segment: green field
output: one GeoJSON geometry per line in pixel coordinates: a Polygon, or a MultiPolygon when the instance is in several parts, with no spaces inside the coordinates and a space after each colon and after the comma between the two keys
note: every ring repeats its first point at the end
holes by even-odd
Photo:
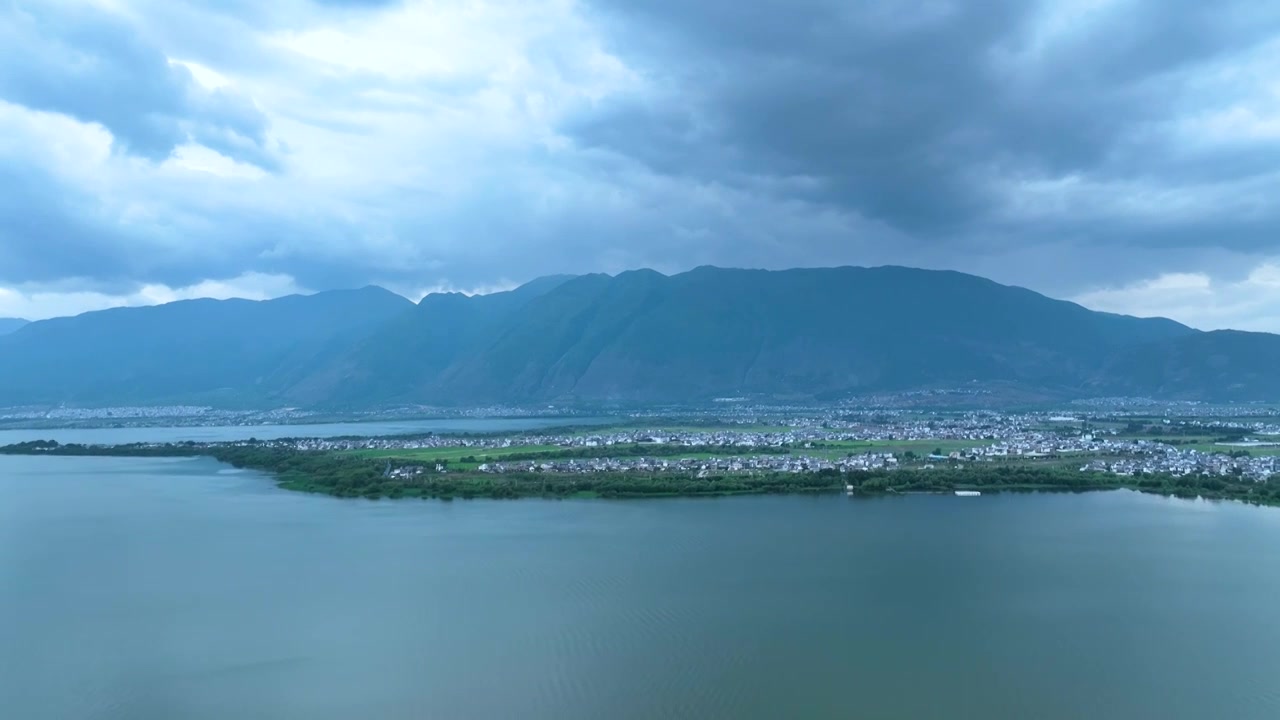
{"type": "Polygon", "coordinates": [[[627,425],[606,426],[576,430],[570,434],[576,437],[585,437],[627,432],[652,432],[656,434],[687,433],[706,433],[727,431],[736,432],[780,433],[792,429],[787,425],[747,425],[723,424],[685,425],[658,422],[653,424],[640,423],[627,425]]]}
{"type": "Polygon", "coordinates": [[[1253,456],[1280,456],[1280,445],[1255,447],[1246,447],[1218,444],[1213,436],[1161,436],[1139,435],[1121,435],[1114,437],[1106,438],[1114,441],[1127,442],[1144,440],[1155,442],[1167,442],[1180,449],[1193,449],[1201,452],[1229,454],[1234,451],[1243,450],[1247,451],[1253,456]]]}
{"type": "Polygon", "coordinates": [[[414,449],[358,450],[342,453],[351,457],[369,460],[385,460],[400,464],[428,465],[441,462],[448,463],[452,469],[473,470],[479,465],[485,462],[559,460],[618,457],[632,458],[653,456],[673,461],[683,459],[701,460],[737,456],[749,456],[761,454],[752,448],[687,448],[671,444],[628,444],[619,446],[577,447],[545,445],[518,445],[488,448],[472,447],[449,447],[414,449]],[[463,458],[473,458],[469,462],[463,458]]]}
{"type": "Polygon", "coordinates": [[[1216,436],[1210,435],[1163,435],[1129,434],[1123,433],[1115,436],[1105,435],[1099,436],[1103,439],[1126,442],[1141,441],[1165,442],[1175,444],[1194,444],[1205,443],[1212,444],[1216,436]]]}
{"type": "MultiPolygon", "coordinates": [[[[397,464],[430,466],[436,463],[447,463],[452,470],[471,471],[488,462],[522,462],[615,457],[621,458],[658,457],[674,462],[684,459],[697,460],[732,457],[747,457],[761,453],[752,448],[688,448],[671,444],[632,444],[591,448],[535,444],[504,447],[452,447],[351,451],[344,454],[354,458],[379,461],[385,460],[397,464]]],[[[992,441],[979,440],[924,439],[918,440],[833,441],[815,442],[813,447],[793,446],[789,453],[794,456],[838,460],[847,456],[868,453],[892,453],[900,457],[909,451],[916,455],[916,460],[905,465],[913,467],[928,464],[927,456],[938,449],[944,454],[992,445],[992,441]]],[[[1176,447],[1214,453],[1229,453],[1242,448],[1255,456],[1280,456],[1280,447],[1235,448],[1215,444],[1210,436],[1183,436],[1167,438],[1148,436],[1120,436],[1114,440],[1177,440],[1176,447]]],[[[1071,455],[1058,458],[1039,460],[1020,458],[1018,463],[1039,467],[1075,468],[1094,457],[1084,455],[1071,455]]],[[[655,428],[655,432],[703,430],[707,428],[669,426],[664,428],[655,428]]]]}
{"type": "Polygon", "coordinates": [[[1270,456],[1280,456],[1280,446],[1244,447],[1219,445],[1212,442],[1205,442],[1181,447],[1186,447],[1193,448],[1202,452],[1229,454],[1234,451],[1247,451],[1250,455],[1255,457],[1270,456]]]}
{"type": "MultiPolygon", "coordinates": [[[[426,464],[445,462],[463,467],[484,462],[499,461],[516,456],[526,459],[531,455],[552,457],[571,449],[563,446],[543,445],[519,445],[500,448],[454,447],[412,449],[366,450],[349,451],[349,455],[367,459],[386,460],[409,464],[426,464]],[[461,459],[474,457],[475,463],[463,463],[461,459]]],[[[944,454],[989,444],[983,441],[957,440],[916,440],[886,441],[832,441],[814,444],[818,447],[808,448],[798,445],[791,449],[791,455],[830,459],[835,459],[870,452],[902,454],[909,451],[923,457],[939,448],[944,454]]],[[[708,450],[689,448],[685,451],[669,444],[659,445],[651,445],[653,455],[670,459],[706,459],[739,455],[744,457],[760,454],[751,448],[708,450]]],[[[573,448],[594,456],[607,457],[611,455],[609,447],[589,448],[573,448]]],[[[635,457],[635,453],[624,453],[624,457],[635,457]]]]}
{"type": "Polygon", "coordinates": [[[564,449],[558,446],[546,445],[515,445],[508,447],[481,448],[477,447],[445,447],[414,449],[360,450],[349,451],[350,455],[371,459],[382,459],[425,464],[439,462],[458,463],[465,457],[475,457],[477,461],[482,462],[516,454],[535,453],[546,453],[564,449]]]}
{"type": "Polygon", "coordinates": [[[930,439],[928,440],[885,440],[863,441],[831,441],[814,444],[821,446],[810,449],[799,446],[793,447],[792,454],[833,459],[844,457],[850,454],[877,453],[886,453],[902,454],[909,451],[921,456],[926,456],[936,450],[941,450],[943,454],[990,445],[992,441],[974,440],[963,440],[930,439]]]}

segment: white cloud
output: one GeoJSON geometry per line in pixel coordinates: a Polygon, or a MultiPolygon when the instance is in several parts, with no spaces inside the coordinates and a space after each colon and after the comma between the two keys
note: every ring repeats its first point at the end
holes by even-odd
{"type": "Polygon", "coordinates": [[[0,99],[0,161],[32,163],[71,182],[88,183],[100,179],[103,166],[111,160],[113,138],[111,133],[99,124],[83,122],[59,113],[34,110],[0,99]]]}
{"type": "Polygon", "coordinates": [[[54,286],[34,286],[0,287],[0,317],[18,317],[35,320],[75,315],[85,312],[118,307],[146,306],[199,298],[265,300],[292,294],[308,293],[289,276],[254,273],[247,273],[237,277],[221,280],[206,280],[190,286],[174,288],[159,284],[144,285],[129,293],[121,294],[68,290],[74,282],[64,282],[54,286]]]}
{"type": "Polygon", "coordinates": [[[174,154],[163,164],[172,168],[199,172],[225,178],[255,179],[260,180],[268,177],[268,173],[255,166],[237,161],[202,145],[189,143],[176,148],[174,154]]]}
{"type": "Polygon", "coordinates": [[[1186,115],[1173,126],[1177,141],[1195,149],[1217,146],[1248,146],[1255,143],[1268,143],[1280,140],[1280,83],[1274,71],[1280,61],[1280,40],[1273,40],[1240,57],[1234,57],[1202,72],[1191,84],[1191,92],[1199,102],[1189,105],[1186,115]]]}
{"type": "Polygon", "coordinates": [[[1073,300],[1089,308],[1132,315],[1167,317],[1200,329],[1237,329],[1280,333],[1280,258],[1259,265],[1244,278],[1236,280],[1216,279],[1205,273],[1169,273],[1120,287],[1100,289],[1079,295],[1073,300]]]}
{"type": "Polygon", "coordinates": [[[193,61],[186,61],[169,58],[169,64],[180,65],[188,70],[199,84],[206,89],[213,90],[232,86],[232,81],[227,77],[208,67],[193,61]]]}
{"type": "Polygon", "coordinates": [[[444,283],[425,288],[414,288],[401,292],[396,288],[391,288],[415,302],[420,302],[426,295],[441,293],[458,293],[469,296],[485,295],[513,290],[522,283],[505,280],[501,280],[495,283],[478,286],[459,286],[444,283]]]}
{"type": "Polygon", "coordinates": [[[333,72],[365,71],[396,79],[450,79],[488,76],[508,65],[521,62],[522,41],[533,22],[550,22],[547,3],[530,3],[527,9],[511,3],[478,2],[474,3],[418,2],[405,5],[392,11],[362,17],[341,27],[319,27],[298,32],[286,31],[272,37],[270,41],[330,67],[333,72]]]}
{"type": "MultiPolygon", "coordinates": [[[[112,134],[100,126],[13,105],[0,105],[0,160],[11,150],[12,164],[56,172],[68,195],[83,196],[96,222],[126,241],[102,244],[126,277],[88,277],[85,271],[67,274],[87,281],[188,283],[193,273],[287,272],[319,288],[373,283],[418,288],[456,280],[465,287],[494,286],[496,278],[467,276],[469,268],[502,261],[501,248],[523,242],[512,230],[517,212],[535,212],[524,228],[560,222],[561,216],[585,212],[581,206],[560,207],[553,217],[536,212],[544,189],[562,185],[571,196],[577,187],[598,182],[583,165],[588,159],[558,135],[557,125],[569,113],[610,94],[636,88],[638,79],[604,49],[574,3],[563,0],[459,2],[408,0],[387,10],[330,13],[302,4],[265,29],[245,25],[232,41],[263,58],[262,62],[226,65],[172,41],[172,30],[147,25],[153,13],[128,14],[171,64],[185,67],[206,92],[233,91],[269,120],[271,145],[281,148],[281,167],[273,172],[232,158],[238,136],[206,138],[215,148],[189,139],[158,163],[114,151],[112,134]]],[[[16,257],[3,281],[46,280],[19,274],[16,257]]],[[[523,243],[554,242],[551,232],[530,233],[523,243]]]]}

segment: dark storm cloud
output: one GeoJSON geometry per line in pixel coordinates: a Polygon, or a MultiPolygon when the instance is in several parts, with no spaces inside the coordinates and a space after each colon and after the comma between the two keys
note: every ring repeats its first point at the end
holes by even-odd
{"type": "MultiPolygon", "coordinates": [[[[1023,180],[1081,175],[1094,182],[1143,181],[1190,183],[1236,180],[1275,171],[1276,145],[1171,158],[1168,143],[1149,138],[1160,124],[1185,111],[1183,87],[1189,71],[1244,52],[1275,36],[1280,23],[1280,4],[1242,1],[1150,0],[1112,4],[1060,31],[1046,21],[1045,9],[1067,5],[1016,1],[932,3],[765,0],[745,4],[728,0],[596,0],[592,4],[610,34],[609,47],[652,79],[658,97],[608,104],[567,127],[579,144],[623,153],[663,173],[729,182],[754,175],[807,177],[817,181],[805,197],[843,207],[923,237],[950,238],[978,231],[1001,232],[997,212],[1009,203],[1010,186],[1023,180]]],[[[1248,246],[1265,241],[1247,222],[1222,240],[1248,246]]]]}
{"type": "Polygon", "coordinates": [[[57,112],[106,127],[124,151],[154,160],[164,160],[178,146],[192,140],[214,148],[232,158],[269,170],[277,169],[278,159],[269,146],[267,118],[245,97],[221,90],[208,90],[200,86],[185,67],[170,62],[163,53],[144,39],[126,20],[83,5],[70,6],[56,3],[15,5],[0,10],[0,98],[34,109],[57,112]]]}
{"type": "Polygon", "coordinates": [[[112,231],[86,213],[86,208],[92,207],[92,199],[82,194],[71,193],[63,185],[36,168],[0,162],[0,231],[0,283],[56,281],[69,276],[118,276],[128,271],[120,247],[129,245],[126,237],[112,231]]]}
{"type": "Polygon", "coordinates": [[[165,223],[133,222],[90,192],[81,191],[33,165],[0,162],[0,248],[0,286],[27,284],[124,295],[145,284],[157,283],[173,287],[191,286],[205,280],[231,278],[250,272],[289,275],[312,287],[357,287],[377,276],[388,281],[409,277],[414,270],[402,266],[379,268],[378,257],[352,250],[362,244],[359,224],[324,217],[300,218],[246,207],[212,220],[197,207],[188,207],[165,223]]]}
{"type": "Polygon", "coordinates": [[[188,228],[161,227],[127,222],[91,192],[79,190],[34,165],[0,162],[0,220],[0,285],[32,283],[59,286],[64,280],[75,279],[75,289],[103,292],[130,291],[142,283],[159,281],[176,286],[196,283],[209,277],[230,277],[244,272],[242,259],[220,248],[217,238],[198,237],[188,228]]]}

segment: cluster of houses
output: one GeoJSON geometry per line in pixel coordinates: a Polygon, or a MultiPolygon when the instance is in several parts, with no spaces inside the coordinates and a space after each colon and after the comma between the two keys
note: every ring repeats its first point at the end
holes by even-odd
{"type": "Polygon", "coordinates": [[[1079,469],[1088,472],[1107,472],[1124,476],[1143,474],[1167,474],[1175,476],[1200,475],[1225,477],[1234,475],[1258,481],[1263,481],[1280,474],[1280,457],[1273,456],[1251,457],[1233,457],[1225,454],[1199,452],[1193,449],[1180,449],[1166,446],[1167,451],[1128,457],[1092,459],[1079,469]]]}
{"type": "Polygon", "coordinates": [[[477,470],[486,473],[528,472],[548,472],[566,474],[613,472],[670,472],[695,475],[699,477],[729,473],[802,473],[826,470],[843,471],[895,468],[899,459],[889,452],[856,456],[834,460],[801,456],[772,454],[741,457],[697,458],[615,458],[498,462],[481,464],[477,470]]]}
{"type": "Polygon", "coordinates": [[[1280,457],[1265,454],[1258,456],[1231,452],[1246,447],[1263,448],[1274,447],[1266,443],[1234,445],[1223,444],[1220,452],[1209,452],[1147,440],[1118,440],[1084,435],[1078,438],[1048,438],[1032,435],[951,454],[945,459],[963,462],[992,462],[1019,460],[1086,458],[1079,470],[1087,472],[1108,472],[1120,475],[1150,474],[1191,475],[1238,475],[1263,481],[1280,473],[1280,457]]]}
{"type": "Polygon", "coordinates": [[[675,445],[694,449],[712,447],[769,448],[798,448],[832,442],[963,440],[981,443],[1025,433],[1028,421],[1020,416],[978,418],[960,417],[937,421],[865,422],[809,421],[791,426],[693,429],[615,429],[592,433],[527,433],[504,436],[429,435],[413,437],[318,438],[291,439],[287,441],[292,447],[305,450],[415,450],[445,448],[474,449],[477,454],[529,446],[552,446],[562,448],[603,448],[641,444],[675,445]]]}
{"type": "MultiPolygon", "coordinates": [[[[1081,471],[1114,473],[1124,475],[1164,473],[1178,476],[1192,474],[1241,476],[1261,480],[1280,474],[1280,457],[1270,456],[1255,457],[1206,452],[1149,441],[1120,441],[1084,435],[1078,438],[1052,438],[1039,433],[1030,433],[1024,436],[944,454],[931,454],[921,460],[924,468],[975,463],[990,463],[1082,458],[1081,471]]],[[[892,470],[904,465],[903,458],[890,452],[871,452],[836,458],[807,456],[801,450],[792,453],[709,457],[613,457],[482,462],[477,469],[482,473],[539,472],[570,474],[617,472],[679,472],[704,477],[711,474],[768,472],[798,473],[823,471],[892,470]]],[[[429,471],[446,472],[445,464],[414,466],[389,469],[392,477],[414,476],[429,471]]]]}
{"type": "Polygon", "coordinates": [[[208,426],[245,426],[283,424],[304,422],[317,417],[315,412],[291,408],[284,408],[262,411],[228,410],[205,406],[181,405],[161,406],[118,406],[94,408],[61,407],[55,408],[0,408],[0,422],[36,422],[54,427],[61,425],[95,427],[208,426]]]}
{"type": "MultiPolygon", "coordinates": [[[[303,450],[411,450],[442,448],[462,449],[481,459],[480,473],[528,472],[581,473],[612,472],[676,472],[702,475],[749,472],[803,472],[893,469],[902,465],[933,467],[966,464],[1079,459],[1081,471],[1127,474],[1146,473],[1238,475],[1261,479],[1280,474],[1280,459],[1263,452],[1243,453],[1224,445],[1219,452],[1203,452],[1190,447],[1125,437],[1069,413],[1001,414],[987,411],[938,415],[879,410],[790,419],[787,425],[672,429],[628,428],[596,431],[524,433],[505,436],[459,436],[381,437],[276,441],[303,450]],[[954,449],[962,440],[967,449],[913,459],[877,450],[838,458],[830,443],[880,441],[885,445],[946,441],[954,449]],[[564,449],[598,449],[596,458],[518,460],[483,462],[487,456],[531,452],[533,447],[564,449]],[[661,457],[636,455],[635,445],[663,446],[661,457]],[[687,449],[690,457],[682,458],[669,452],[672,446],[687,449]],[[715,456],[705,457],[709,448],[716,448],[715,456]]],[[[1261,420],[1242,424],[1210,416],[1203,420],[1187,419],[1173,421],[1205,436],[1232,427],[1259,439],[1251,447],[1280,444],[1280,425],[1261,420]]],[[[447,470],[445,464],[392,467],[387,472],[396,478],[447,470]]]]}

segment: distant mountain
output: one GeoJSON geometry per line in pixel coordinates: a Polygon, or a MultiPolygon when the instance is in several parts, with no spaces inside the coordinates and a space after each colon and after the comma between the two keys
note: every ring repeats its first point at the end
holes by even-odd
{"type": "Polygon", "coordinates": [[[22,319],[10,318],[0,318],[0,335],[6,335],[15,331],[28,324],[28,321],[22,319]]]}
{"type": "Polygon", "coordinates": [[[115,309],[32,323],[15,333],[0,337],[0,405],[48,403],[101,404],[196,402],[251,404],[278,396],[279,378],[338,346],[347,346],[414,306],[411,301],[382,289],[370,287],[360,290],[327,292],[309,296],[292,296],[261,302],[242,300],[192,300],[151,307],[115,309]]]}
{"type": "Polygon", "coordinates": [[[933,388],[995,387],[1045,399],[1122,394],[1199,399],[1280,399],[1280,335],[1198,331],[1168,320],[1110,315],[966,274],[894,267],[810,269],[771,272],[706,268],[671,276],[645,270],[619,274],[543,278],[511,291],[481,296],[433,293],[416,305],[377,288],[263,302],[197,301],[39,322],[0,339],[0,406],[24,403],[120,404],[184,401],[358,408],[399,403],[455,404],[574,402],[690,402],[735,395],[779,399],[824,399],[871,392],[933,388]]]}
{"type": "Polygon", "coordinates": [[[1194,332],[1165,342],[1141,344],[1131,347],[1111,358],[1091,384],[1107,389],[1110,393],[1192,400],[1212,399],[1234,401],[1272,400],[1280,398],[1280,335],[1235,331],[1194,332]]]}
{"type": "Polygon", "coordinates": [[[1012,383],[1070,393],[1086,378],[1094,378],[1112,354],[1130,346],[1185,336],[1196,332],[1166,319],[1145,320],[1101,313],[969,275],[894,267],[809,269],[774,272],[707,268],[669,277],[650,271],[579,277],[530,302],[518,318],[482,350],[461,359],[443,374],[431,394],[456,402],[511,400],[608,400],[670,401],[744,395],[807,397],[973,383],[1012,383]]]}
{"type": "Polygon", "coordinates": [[[429,390],[436,387],[443,372],[464,358],[481,349],[509,326],[513,317],[531,301],[570,280],[572,276],[554,276],[535,280],[511,291],[475,296],[452,293],[431,294],[423,298],[417,307],[396,317],[313,367],[295,383],[289,384],[287,395],[292,403],[355,407],[399,401],[413,401],[429,397],[429,390]]]}

